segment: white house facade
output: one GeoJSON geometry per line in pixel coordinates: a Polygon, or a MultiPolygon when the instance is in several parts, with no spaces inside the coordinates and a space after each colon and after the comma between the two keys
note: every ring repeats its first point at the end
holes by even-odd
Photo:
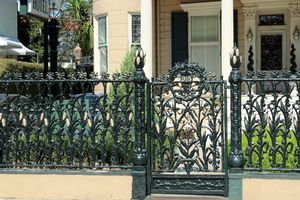
{"type": "MultiPolygon", "coordinates": [[[[300,63],[300,56],[296,56],[300,50],[299,32],[300,24],[300,0],[222,0],[218,1],[214,0],[128,0],[127,5],[136,3],[134,11],[140,13],[141,31],[141,45],[147,55],[145,70],[147,77],[155,77],[165,73],[174,63],[183,61],[196,62],[207,68],[207,70],[223,76],[227,79],[231,70],[229,62],[229,55],[234,45],[237,45],[243,58],[243,63],[242,72],[246,72],[248,63],[249,55],[253,61],[253,67],[257,70],[290,70],[290,61],[291,45],[295,47],[296,63],[300,63]]],[[[113,52],[113,45],[109,44],[116,42],[121,46],[128,47],[128,32],[121,29],[116,33],[112,33],[114,24],[118,23],[120,26],[128,27],[128,18],[121,20],[114,20],[110,16],[110,12],[117,7],[113,3],[109,4],[104,2],[104,0],[96,0],[94,3],[94,14],[96,22],[100,22],[101,16],[106,16],[106,22],[99,23],[95,23],[95,68],[97,72],[97,64],[102,62],[99,55],[99,42],[97,38],[101,38],[98,31],[104,30],[101,26],[107,31],[106,37],[108,57],[118,57],[121,59],[124,54],[121,50],[113,52]],[[125,41],[121,41],[121,34],[126,34],[125,41]],[[105,7],[106,11],[96,13],[95,10],[100,10],[105,7]],[[115,40],[112,35],[118,36],[119,40],[115,40]]],[[[107,66],[109,73],[118,69],[118,62],[108,62],[107,66]]],[[[122,9],[126,9],[126,13],[130,13],[127,6],[122,6],[114,13],[121,13],[122,9]]],[[[122,48],[127,51],[129,48],[122,48]]]]}

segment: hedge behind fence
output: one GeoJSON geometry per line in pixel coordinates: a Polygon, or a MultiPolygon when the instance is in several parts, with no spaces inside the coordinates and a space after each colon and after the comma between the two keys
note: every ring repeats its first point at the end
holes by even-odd
{"type": "Polygon", "coordinates": [[[39,72],[43,72],[43,64],[33,63],[23,62],[12,59],[4,59],[0,58],[0,77],[6,72],[34,72],[32,71],[39,72]]]}

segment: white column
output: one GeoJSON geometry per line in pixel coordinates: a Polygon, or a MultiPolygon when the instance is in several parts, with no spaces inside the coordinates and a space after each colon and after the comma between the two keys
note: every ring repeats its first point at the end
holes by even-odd
{"type": "Polygon", "coordinates": [[[244,18],[245,22],[244,23],[244,31],[245,53],[245,57],[243,60],[242,66],[244,66],[246,70],[245,69],[245,73],[247,70],[247,66],[249,62],[248,59],[249,54],[248,52],[251,45],[252,45],[253,49],[253,59],[254,63],[253,67],[255,67],[257,66],[256,41],[257,37],[256,24],[256,13],[257,7],[255,6],[252,6],[248,7],[243,7],[244,18]],[[252,41],[248,41],[247,36],[249,29],[251,30],[253,34],[253,38],[252,41]]]}
{"type": "MultiPolygon", "coordinates": [[[[294,39],[293,35],[293,31],[294,32],[296,25],[299,31],[300,29],[300,11],[299,4],[291,6],[290,7],[290,14],[291,18],[290,23],[290,39],[291,43],[293,43],[295,47],[296,51],[295,51],[297,67],[296,70],[299,71],[300,71],[300,58],[299,54],[300,50],[300,39],[296,40],[294,39]]],[[[287,70],[289,70],[290,64],[291,63],[287,62],[287,70]]],[[[288,50],[287,53],[289,54],[291,50],[290,46],[288,46],[288,50]]]]}
{"type": "Polygon", "coordinates": [[[234,33],[233,28],[234,30],[233,13],[233,0],[222,0],[221,7],[222,13],[222,17],[221,22],[222,20],[222,36],[221,40],[222,42],[221,49],[222,47],[221,57],[222,59],[221,68],[222,76],[223,74],[225,80],[227,80],[231,71],[231,69],[229,55],[234,45],[234,33]]]}
{"type": "Polygon", "coordinates": [[[143,49],[146,55],[146,60],[144,70],[147,77],[148,78],[154,77],[153,76],[155,60],[154,55],[155,55],[153,51],[154,49],[154,27],[154,23],[153,18],[154,20],[153,13],[153,4],[152,0],[141,0],[141,46],[143,49]]]}

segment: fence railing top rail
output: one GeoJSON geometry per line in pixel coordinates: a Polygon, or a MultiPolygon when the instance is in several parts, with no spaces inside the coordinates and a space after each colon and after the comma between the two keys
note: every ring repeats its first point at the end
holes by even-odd
{"type": "Polygon", "coordinates": [[[0,78],[0,82],[15,81],[91,81],[106,82],[111,81],[109,82],[120,81],[134,81],[133,74],[129,73],[115,73],[111,74],[105,73],[97,74],[99,73],[92,73],[88,74],[85,72],[58,72],[54,73],[50,72],[44,75],[43,73],[37,72],[29,72],[25,73],[17,72],[9,72],[5,74],[0,78]]]}
{"type": "Polygon", "coordinates": [[[278,71],[278,70],[276,71],[251,71],[247,72],[243,77],[242,75],[242,80],[245,81],[255,80],[256,81],[266,81],[275,80],[273,81],[280,80],[293,80],[297,81],[300,80],[300,72],[298,72],[294,74],[289,71],[283,70],[278,71]]]}

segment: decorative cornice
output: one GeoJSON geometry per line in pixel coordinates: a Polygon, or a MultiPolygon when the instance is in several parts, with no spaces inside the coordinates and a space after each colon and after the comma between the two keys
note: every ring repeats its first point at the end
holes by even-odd
{"type": "Polygon", "coordinates": [[[288,8],[290,12],[292,18],[293,17],[300,17],[300,3],[298,0],[298,3],[290,3],[288,8]]]}
{"type": "Polygon", "coordinates": [[[299,1],[300,0],[241,0],[242,5],[245,7],[251,7],[256,6],[260,9],[277,8],[288,8],[289,4],[299,1]]]}
{"type": "Polygon", "coordinates": [[[242,9],[246,20],[253,19],[255,19],[257,8],[256,6],[252,6],[248,7],[243,7],[242,9]]]}
{"type": "Polygon", "coordinates": [[[291,17],[300,17],[300,0],[241,0],[243,7],[243,11],[246,19],[254,19],[256,12],[256,11],[266,9],[272,9],[276,8],[285,9],[289,10],[291,14],[291,17]]]}
{"type": "Polygon", "coordinates": [[[273,4],[273,5],[286,4],[293,3],[298,1],[300,0],[241,0],[241,2],[243,5],[248,4],[273,4]]]}
{"type": "Polygon", "coordinates": [[[300,0],[290,0],[289,3],[290,4],[300,4],[300,0]]]}

